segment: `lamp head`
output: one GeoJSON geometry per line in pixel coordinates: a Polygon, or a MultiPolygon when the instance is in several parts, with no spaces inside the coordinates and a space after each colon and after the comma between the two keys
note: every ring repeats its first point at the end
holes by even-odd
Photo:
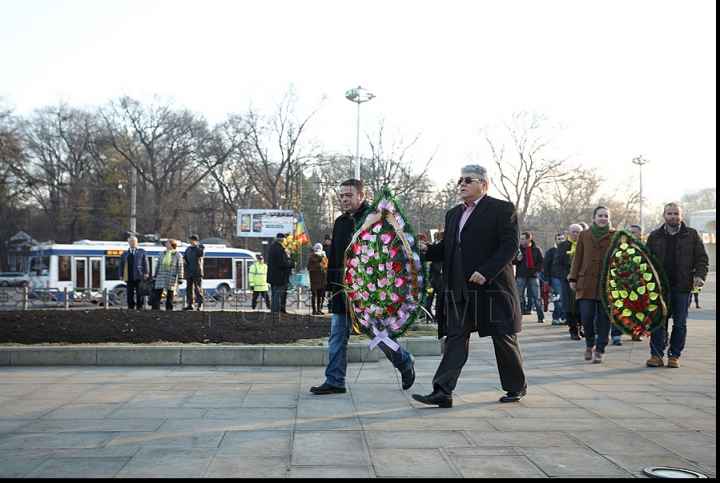
{"type": "Polygon", "coordinates": [[[350,101],[359,103],[366,102],[377,96],[358,86],[357,88],[353,88],[346,91],[345,96],[350,101]]]}

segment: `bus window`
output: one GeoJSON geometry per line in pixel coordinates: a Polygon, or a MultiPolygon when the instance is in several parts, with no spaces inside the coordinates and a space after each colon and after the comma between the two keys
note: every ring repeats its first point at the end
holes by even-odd
{"type": "Polygon", "coordinates": [[[203,266],[203,279],[231,279],[232,264],[232,260],[228,258],[205,258],[203,266]]]}
{"type": "Polygon", "coordinates": [[[38,276],[49,275],[50,256],[38,256],[31,259],[31,266],[30,270],[33,275],[38,276]]]}
{"type": "Polygon", "coordinates": [[[71,257],[66,255],[58,256],[58,281],[71,281],[71,257]]]}
{"type": "Polygon", "coordinates": [[[247,286],[245,282],[246,278],[246,269],[245,271],[246,264],[241,260],[237,260],[235,265],[236,269],[236,289],[245,289],[247,286]]]}
{"type": "Polygon", "coordinates": [[[105,256],[105,280],[120,280],[119,273],[118,275],[120,256],[105,256]]]}
{"type": "Polygon", "coordinates": [[[228,258],[218,259],[218,279],[232,279],[232,260],[228,258]]]}

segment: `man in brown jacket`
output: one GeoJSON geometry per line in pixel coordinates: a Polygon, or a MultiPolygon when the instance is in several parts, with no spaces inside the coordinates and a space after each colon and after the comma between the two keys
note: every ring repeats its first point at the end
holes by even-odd
{"type": "MultiPolygon", "coordinates": [[[[695,286],[702,287],[707,276],[709,265],[709,259],[701,237],[698,231],[685,225],[682,221],[682,210],[677,203],[670,203],[665,206],[663,216],[666,224],[650,233],[646,244],[649,250],[663,265],[669,282],[671,295],[671,316],[673,320],[673,325],[669,340],[668,367],[680,368],[679,359],[686,341],[688,311],[691,293],[695,286]]],[[[663,366],[663,355],[668,346],[668,337],[669,317],[664,326],[652,332],[650,340],[651,358],[646,362],[646,366],[655,367],[663,366]]]]}

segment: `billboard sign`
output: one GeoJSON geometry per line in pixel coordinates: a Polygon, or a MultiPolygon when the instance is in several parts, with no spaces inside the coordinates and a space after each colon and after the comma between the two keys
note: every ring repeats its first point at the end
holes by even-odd
{"type": "Polygon", "coordinates": [[[290,210],[242,209],[237,209],[237,237],[246,237],[273,238],[279,233],[293,233],[294,219],[294,212],[290,210]]]}

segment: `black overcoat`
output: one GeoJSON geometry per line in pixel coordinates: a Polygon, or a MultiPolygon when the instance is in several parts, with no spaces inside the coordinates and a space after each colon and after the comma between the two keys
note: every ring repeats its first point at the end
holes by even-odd
{"type": "MultiPolygon", "coordinates": [[[[522,330],[522,316],[512,262],[517,254],[519,246],[519,228],[516,209],[512,203],[485,195],[478,203],[463,228],[460,244],[462,255],[463,277],[467,284],[471,322],[481,337],[493,335],[515,334],[522,330]],[[475,270],[483,275],[487,281],[482,285],[468,281],[475,270]]],[[[443,277],[436,313],[438,324],[438,338],[445,336],[445,326],[447,319],[445,308],[447,302],[451,254],[457,237],[462,205],[458,205],[447,212],[445,219],[445,236],[438,244],[428,246],[427,259],[431,261],[443,261],[443,277]]]]}
{"type": "Polygon", "coordinates": [[[267,264],[268,268],[267,275],[267,282],[271,285],[275,286],[288,284],[295,264],[291,257],[287,253],[286,248],[277,240],[268,248],[267,264]]]}

